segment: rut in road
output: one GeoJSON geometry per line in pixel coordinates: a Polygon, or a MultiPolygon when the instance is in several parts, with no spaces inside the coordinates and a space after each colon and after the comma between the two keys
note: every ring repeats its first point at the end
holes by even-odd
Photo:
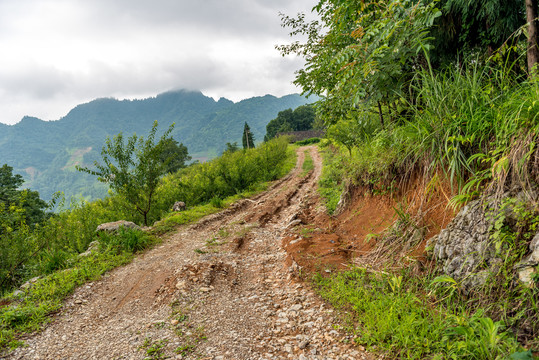
{"type": "Polygon", "coordinates": [[[316,147],[299,147],[296,167],[288,176],[274,183],[269,190],[251,199],[242,200],[220,213],[206,217],[194,225],[181,227],[174,233],[167,236],[161,245],[136,258],[132,263],[111,272],[98,281],[82,286],[67,300],[63,309],[43,332],[26,339],[28,347],[17,349],[8,359],[161,359],[369,359],[368,355],[352,347],[352,339],[334,328],[333,310],[320,301],[308,285],[297,280],[294,273],[298,268],[284,264],[287,256],[281,245],[281,240],[298,221],[293,222],[304,207],[315,207],[317,181],[321,171],[321,160],[316,147]],[[308,150],[314,161],[314,170],[302,177],[303,152],[308,150]]]}

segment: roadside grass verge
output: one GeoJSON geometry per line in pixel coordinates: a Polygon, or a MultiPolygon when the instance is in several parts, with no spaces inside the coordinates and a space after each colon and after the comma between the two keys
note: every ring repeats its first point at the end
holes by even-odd
{"type": "Polygon", "coordinates": [[[364,346],[370,351],[384,354],[395,359],[483,359],[487,360],[502,359],[533,359],[531,351],[525,351],[508,329],[501,321],[495,322],[484,315],[484,311],[479,309],[471,313],[464,302],[449,303],[437,292],[434,279],[427,277],[420,278],[403,271],[399,274],[372,271],[362,268],[356,268],[327,278],[316,274],[313,281],[319,294],[339,310],[345,320],[346,330],[355,335],[355,342],[364,346]]]}
{"type": "Polygon", "coordinates": [[[68,259],[69,267],[54,272],[38,279],[25,290],[12,292],[0,300],[0,348],[0,352],[15,348],[24,344],[19,339],[22,335],[40,330],[44,324],[50,321],[49,315],[59,310],[62,306],[63,300],[72,293],[79,286],[87,282],[97,280],[106,272],[116,267],[129,263],[134,257],[135,253],[151,246],[160,241],[140,231],[125,229],[114,235],[105,235],[100,243],[100,251],[92,253],[88,256],[75,256],[68,259]]]}
{"type": "Polygon", "coordinates": [[[301,177],[304,177],[310,172],[314,169],[314,162],[310,154],[310,152],[309,150],[305,150],[304,152],[305,156],[304,161],[302,166],[302,170],[301,177]]]}
{"type": "Polygon", "coordinates": [[[345,179],[346,175],[345,169],[346,165],[342,157],[335,152],[328,148],[325,148],[321,153],[323,161],[323,166],[321,175],[318,184],[318,190],[323,200],[329,214],[333,214],[336,209],[342,193],[344,189],[344,185],[343,180],[345,179]]]}

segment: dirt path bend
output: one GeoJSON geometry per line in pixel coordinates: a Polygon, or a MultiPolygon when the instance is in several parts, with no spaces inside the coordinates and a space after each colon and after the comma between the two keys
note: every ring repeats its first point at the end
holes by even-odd
{"type": "Polygon", "coordinates": [[[255,198],[241,201],[221,213],[206,217],[194,225],[183,227],[167,237],[160,246],[136,258],[132,263],[113,271],[100,280],[81,287],[66,302],[64,308],[44,331],[26,340],[28,346],[16,350],[8,359],[234,359],[368,359],[367,355],[350,345],[353,341],[334,327],[333,310],[325,306],[307,285],[294,279],[294,267],[285,265],[287,255],[281,245],[281,240],[298,221],[296,217],[307,206],[313,207],[312,199],[316,198],[316,183],[321,171],[321,160],[315,147],[298,148],[298,162],[292,173],[255,198]],[[306,150],[314,160],[314,170],[303,177],[302,168],[306,150]]]}

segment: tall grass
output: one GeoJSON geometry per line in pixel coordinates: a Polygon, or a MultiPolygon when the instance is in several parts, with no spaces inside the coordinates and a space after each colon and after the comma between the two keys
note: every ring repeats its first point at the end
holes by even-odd
{"type": "Polygon", "coordinates": [[[373,109],[359,109],[356,121],[376,126],[368,136],[357,136],[358,141],[349,158],[342,157],[349,165],[343,172],[358,184],[367,185],[387,181],[400,180],[418,169],[428,176],[442,170],[452,185],[457,185],[453,194],[462,194],[456,201],[465,201],[478,194],[480,188],[493,180],[501,188],[517,182],[524,186],[531,181],[539,179],[537,168],[537,147],[539,140],[539,84],[535,81],[517,83],[497,67],[471,61],[469,66],[462,68],[454,67],[435,73],[426,69],[418,71],[411,86],[413,100],[402,98],[399,102],[402,116],[383,128],[374,121],[375,115],[365,117],[373,109]]]}

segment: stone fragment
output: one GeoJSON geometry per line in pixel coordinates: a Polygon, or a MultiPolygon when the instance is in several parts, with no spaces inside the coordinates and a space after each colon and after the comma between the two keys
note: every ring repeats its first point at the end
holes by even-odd
{"type": "Polygon", "coordinates": [[[92,241],[88,246],[87,250],[84,252],[79,254],[80,257],[84,257],[89,256],[97,251],[99,247],[99,241],[95,240],[96,241],[92,241]]]}

